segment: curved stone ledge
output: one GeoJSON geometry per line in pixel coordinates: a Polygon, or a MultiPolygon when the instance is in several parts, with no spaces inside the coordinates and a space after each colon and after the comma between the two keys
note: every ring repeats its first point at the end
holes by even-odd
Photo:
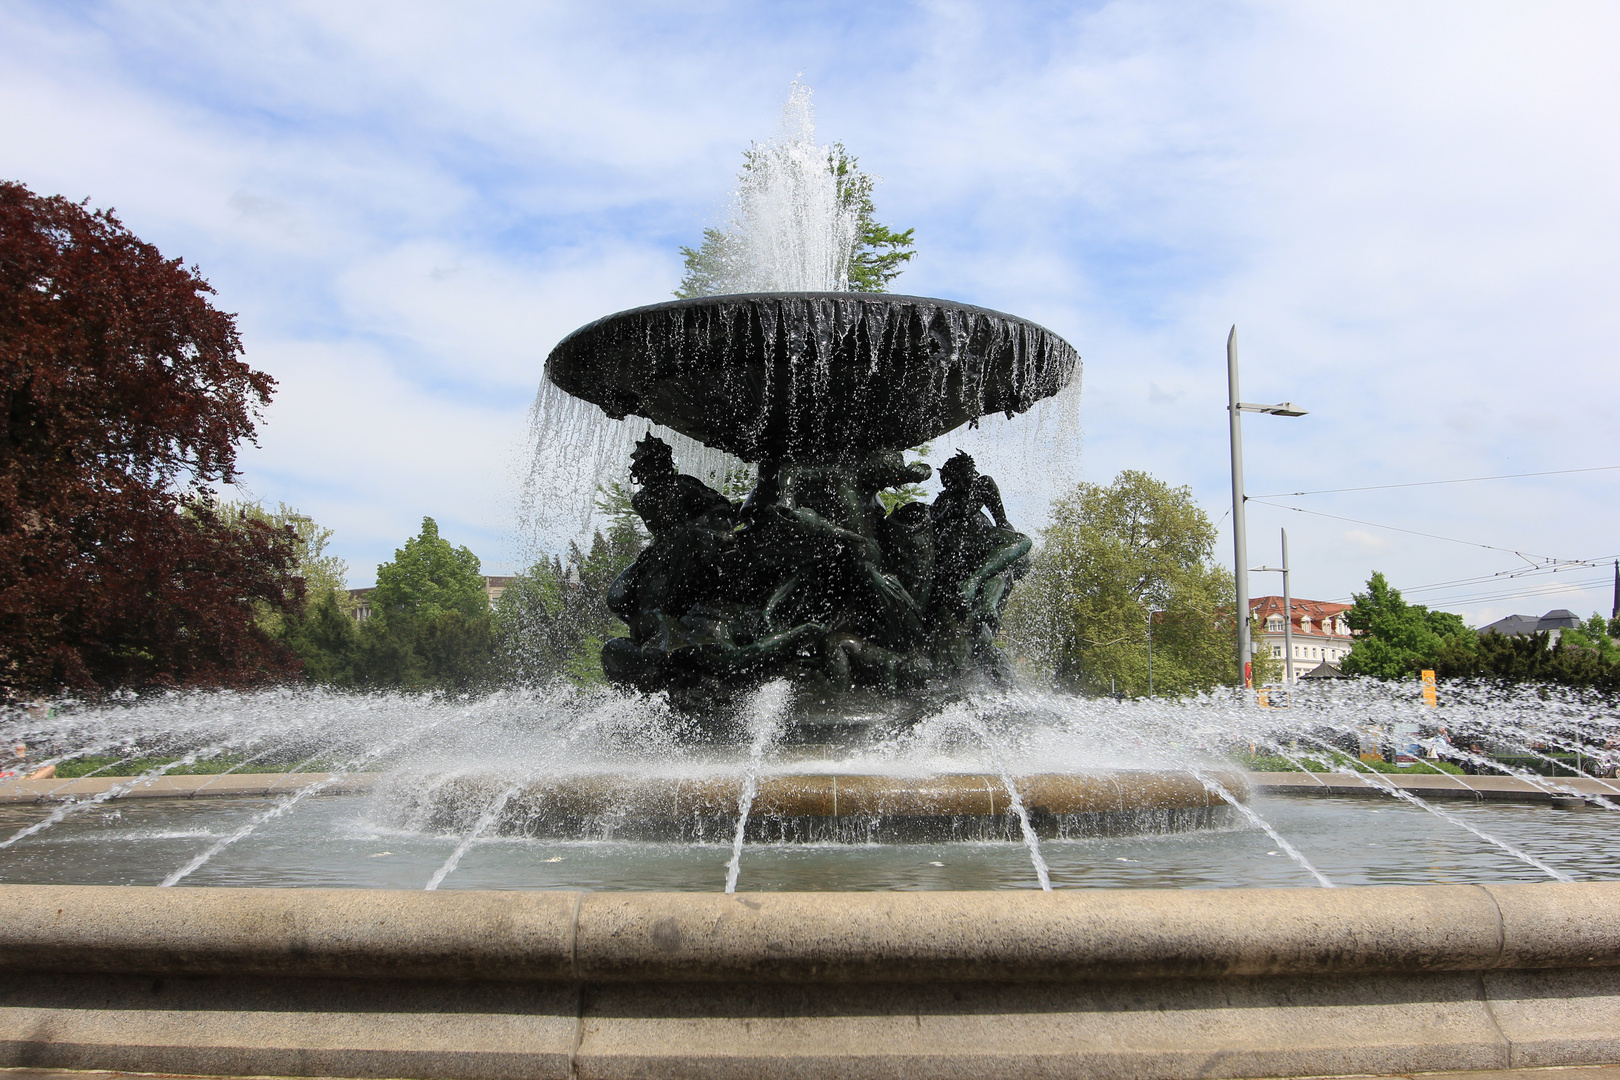
{"type": "Polygon", "coordinates": [[[892,982],[947,979],[1029,981],[1620,967],[1620,881],[1570,884],[1242,890],[1082,890],[1053,892],[718,894],[234,889],[14,885],[0,887],[0,969],[90,972],[553,981],[751,981],[892,982]]]}
{"type": "Polygon", "coordinates": [[[1620,882],[1575,884],[1276,890],[871,894],[460,893],[0,886],[0,1065],[180,1074],[492,1079],[681,1077],[882,1080],[1000,1076],[1190,1080],[1527,1068],[1620,1062],[1620,882]]]}

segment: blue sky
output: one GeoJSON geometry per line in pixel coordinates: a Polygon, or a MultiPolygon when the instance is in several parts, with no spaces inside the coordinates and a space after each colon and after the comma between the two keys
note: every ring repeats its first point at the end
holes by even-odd
{"type": "MultiPolygon", "coordinates": [[[[1018,523],[1037,528],[1049,496],[1076,478],[1104,482],[1128,467],[1188,486],[1216,519],[1228,509],[1224,338],[1238,323],[1248,400],[1301,402],[1305,419],[1247,419],[1249,492],[1307,491],[1620,464],[1615,442],[1620,279],[1619,7],[1586,3],[620,4],[75,4],[19,1],[0,7],[0,175],[117,210],[139,235],[201,267],[243,329],[251,361],[281,383],[257,447],[244,453],[246,494],[295,505],[330,527],[358,585],[429,515],[500,571],[526,558],[513,497],[525,463],[525,420],[548,350],[570,329],[613,311],[666,298],[680,276],[678,248],[719,217],[744,145],[771,135],[794,76],[814,87],[820,137],[842,140],[876,176],[880,219],[917,230],[919,256],[897,287],[1024,314],[1065,335],[1085,357],[1079,436],[973,447],[1009,491],[1018,523]]],[[[1251,505],[1252,562],[1275,564],[1276,529],[1288,526],[1298,596],[1344,598],[1376,568],[1405,588],[1510,571],[1530,556],[1585,560],[1620,553],[1620,469],[1519,480],[1296,497],[1291,503],[1335,518],[1251,505]]],[[[1411,594],[1483,622],[1510,611],[1609,608],[1603,570],[1411,594]]]]}

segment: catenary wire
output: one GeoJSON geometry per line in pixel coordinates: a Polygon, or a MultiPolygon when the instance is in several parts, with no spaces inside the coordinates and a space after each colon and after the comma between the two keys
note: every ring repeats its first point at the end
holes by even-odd
{"type": "Polygon", "coordinates": [[[1258,497],[1250,496],[1247,501],[1275,508],[1377,528],[1474,547],[1513,554],[1528,560],[1538,559],[1548,564],[1570,562],[1579,560],[1561,560],[1548,556],[1532,555],[1523,551],[1472,541],[1461,540],[1415,530],[1357,519],[1265,501],[1258,497]]]}
{"type": "Polygon", "coordinates": [[[1259,499],[1353,492],[1477,482],[1508,479],[1560,475],[1620,469],[1618,465],[1513,474],[1445,480],[1351,487],[1336,489],[1325,489],[1313,491],[1301,491],[1248,496],[1252,499],[1259,499]]]}

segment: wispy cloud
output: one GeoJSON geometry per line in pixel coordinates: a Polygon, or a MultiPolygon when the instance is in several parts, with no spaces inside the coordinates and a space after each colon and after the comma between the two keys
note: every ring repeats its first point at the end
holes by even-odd
{"type": "MultiPolygon", "coordinates": [[[[490,559],[507,559],[515,458],[544,354],[569,329],[616,309],[666,298],[680,271],[676,251],[718,213],[745,143],[768,134],[795,73],[815,87],[822,137],[842,139],[880,177],[880,216],[917,229],[920,257],[898,285],[1032,316],[1070,338],[1085,356],[1084,461],[1077,438],[981,450],[991,471],[1022,479],[1056,461],[1098,482],[1129,466],[1191,486],[1216,518],[1226,502],[1225,329],[1239,323],[1246,398],[1304,403],[1306,419],[1249,418],[1245,429],[1251,490],[1303,490],[1598,464],[1615,426],[1620,147],[1609,137],[1620,110],[1620,15],[1611,5],[1185,3],[813,5],[347,5],[55,4],[34,0],[0,10],[0,171],[38,189],[116,206],[137,233],[201,266],[242,321],[253,360],[282,383],[260,450],[247,456],[253,492],[300,505],[333,527],[360,580],[430,513],[490,559]]],[[[1310,498],[1300,506],[1508,548],[1585,558],[1620,550],[1614,479],[1582,478],[1310,498]]],[[[1345,596],[1376,568],[1407,585],[1502,569],[1502,553],[1404,536],[1375,551],[1335,521],[1253,507],[1251,536],[1287,524],[1300,595],[1345,596]]],[[[1020,483],[1015,514],[1037,526],[1043,497],[1020,483]]],[[[1558,601],[1584,610],[1601,598],[1579,594],[1558,601]]]]}

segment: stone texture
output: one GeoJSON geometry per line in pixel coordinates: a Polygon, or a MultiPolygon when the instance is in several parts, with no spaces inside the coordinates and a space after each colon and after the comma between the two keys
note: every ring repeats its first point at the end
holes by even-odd
{"type": "Polygon", "coordinates": [[[270,975],[558,980],[572,977],[574,892],[413,892],[382,890],[269,889],[0,885],[0,971],[30,970],[180,974],[232,973],[270,975]]]}
{"type": "Polygon", "coordinates": [[[1496,1023],[1513,1048],[1509,1064],[1519,1068],[1620,1061],[1620,971],[1609,968],[1553,971],[1507,971],[1487,974],[1484,978],[1485,992],[1496,1023]]]}
{"type": "Polygon", "coordinates": [[[580,908],[576,955],[582,977],[595,980],[671,979],[826,980],[997,979],[1189,977],[1348,971],[1475,970],[1495,964],[1501,948],[1500,918],[1490,896],[1474,886],[1370,889],[1157,890],[943,893],[586,894],[580,908]]]}
{"type": "MultiPolygon", "coordinates": [[[[1586,796],[1601,796],[1620,801],[1615,782],[1577,777],[1546,778],[1539,783],[1514,776],[1478,776],[1443,774],[1380,774],[1380,780],[1426,799],[1459,798],[1481,801],[1510,801],[1552,804],[1555,798],[1571,790],[1586,796]]],[[[1378,784],[1359,775],[1340,773],[1263,772],[1248,774],[1255,789],[1269,793],[1341,795],[1355,795],[1382,798],[1390,796],[1378,784]]]]}
{"type": "Polygon", "coordinates": [[[831,995],[810,987],[716,988],[688,996],[641,988],[598,987],[588,1001],[576,1069],[582,1078],[833,1076],[844,1078],[1072,1077],[1165,1078],[1273,1076],[1501,1067],[1509,1054],[1469,976],[1445,975],[1412,979],[1380,977],[1326,980],[1160,981],[1017,986],[976,984],[843,988],[831,995]]]}
{"type": "Polygon", "coordinates": [[[469,1080],[567,1077],[578,1028],[578,991],[575,987],[537,984],[421,983],[350,980],[40,975],[0,979],[0,1065],[168,1073],[244,1075],[455,1077],[469,1080]]]}
{"type": "Polygon", "coordinates": [[[0,886],[0,1066],[232,1075],[447,1077],[954,1077],[985,1076],[1183,1078],[1406,1073],[1620,1061],[1620,945],[1611,935],[1620,883],[1318,890],[1102,890],[1047,894],[510,894],[0,886]]]}
{"type": "Polygon", "coordinates": [[[1503,951],[1498,966],[1508,968],[1582,967],[1592,965],[1613,965],[1620,954],[1620,906],[1611,882],[1581,882],[1556,884],[1506,884],[1481,886],[1494,899],[1502,919],[1503,951]]]}
{"type": "MultiPolygon", "coordinates": [[[[77,779],[12,780],[0,782],[0,804],[66,800],[92,797],[116,788],[122,789],[114,798],[171,798],[227,796],[273,796],[289,793],[307,785],[330,780],[331,773],[241,773],[233,774],[164,776],[137,782],[131,777],[93,777],[77,779]]],[[[351,794],[371,790],[377,774],[357,773],[342,776],[321,790],[323,794],[351,794]]]]}
{"type": "Polygon", "coordinates": [[[610,417],[642,416],[751,462],[767,458],[803,460],[843,457],[859,460],[876,448],[902,449],[922,444],[991,412],[1013,416],[1063,388],[1077,373],[1079,358],[1071,345],[1041,326],[1002,313],[943,300],[887,294],[831,293],[768,293],[681,300],[619,312],[578,329],[557,345],[546,361],[546,376],[562,390],[600,406],[610,417]]]}

